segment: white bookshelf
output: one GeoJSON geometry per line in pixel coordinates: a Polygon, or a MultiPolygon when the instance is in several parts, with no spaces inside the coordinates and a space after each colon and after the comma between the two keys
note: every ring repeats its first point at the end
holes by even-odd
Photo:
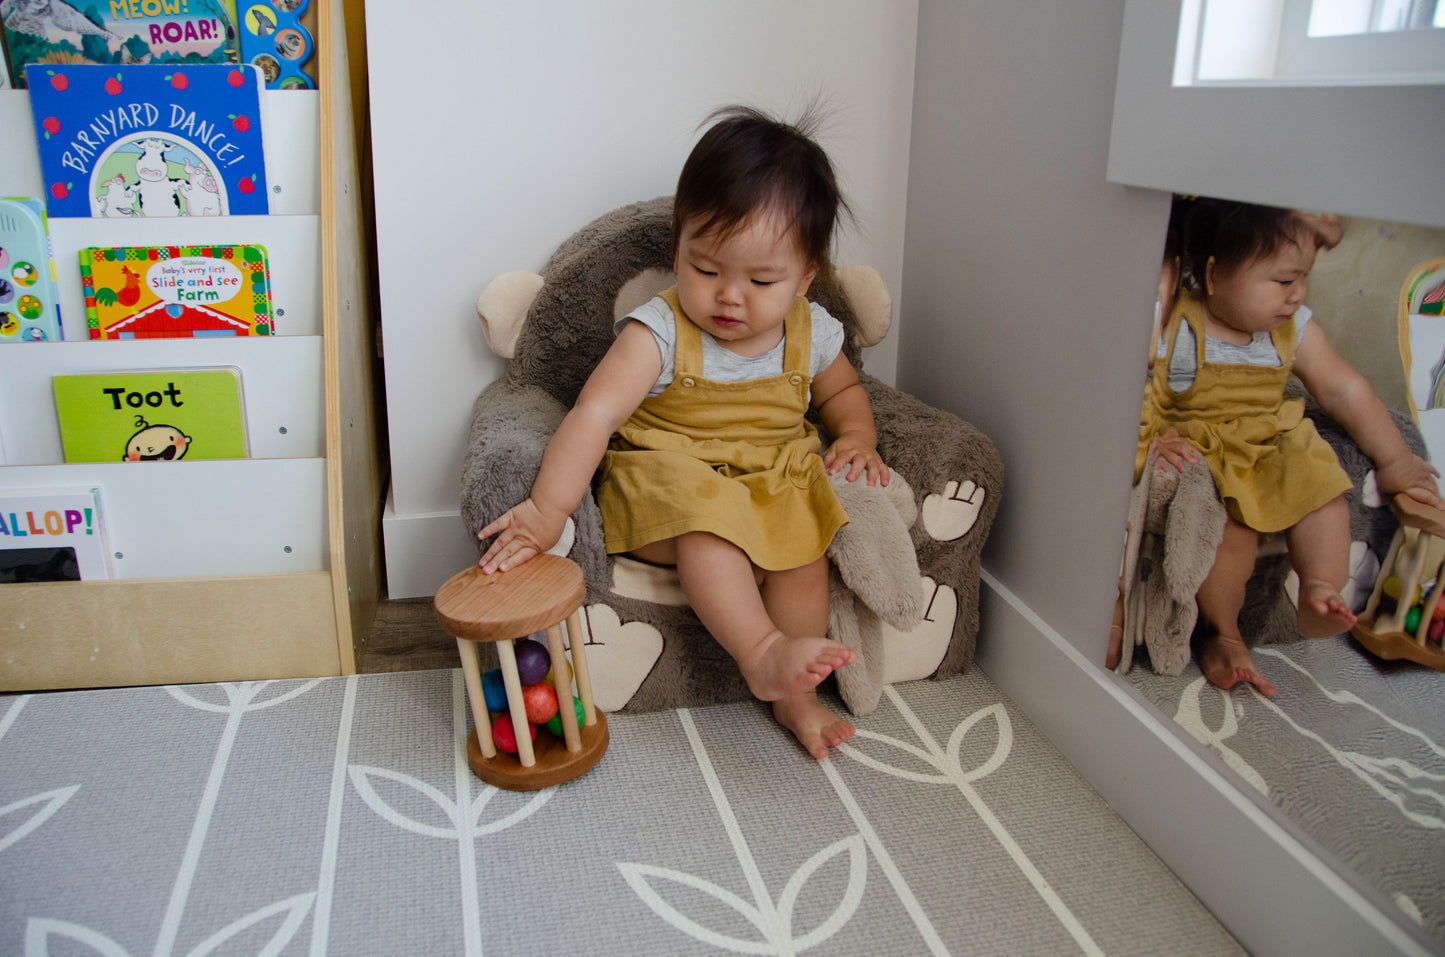
{"type": "MultiPolygon", "coordinates": [[[[0,490],[99,486],[113,578],[107,581],[0,585],[0,691],[354,673],[356,644],[370,622],[381,586],[377,560],[381,490],[366,280],[367,265],[342,0],[321,4],[317,42],[320,91],[262,91],[270,215],[142,220],[59,218],[49,220],[65,341],[0,345],[0,490]],[[260,244],[268,250],[277,335],[256,338],[88,341],[77,261],[86,246],[224,244],[260,244]],[[241,370],[250,458],[153,464],[64,462],[50,381],[61,372],[165,369],[231,365],[241,370]]],[[[0,195],[43,195],[28,93],[5,88],[0,96],[0,195]]]]}

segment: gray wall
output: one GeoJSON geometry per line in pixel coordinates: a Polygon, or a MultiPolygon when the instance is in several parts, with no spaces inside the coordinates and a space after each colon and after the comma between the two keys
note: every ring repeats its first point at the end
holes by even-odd
{"type": "Polygon", "coordinates": [[[1091,0],[1066,4],[925,3],[921,9],[910,170],[898,384],[978,425],[998,445],[1006,466],[1004,498],[984,561],[990,571],[1090,659],[1102,663],[1124,541],[1124,524],[1145,366],[1144,356],[1168,211],[1168,194],[1106,183],[1105,176],[1123,4],[1117,0],[1091,0]]]}

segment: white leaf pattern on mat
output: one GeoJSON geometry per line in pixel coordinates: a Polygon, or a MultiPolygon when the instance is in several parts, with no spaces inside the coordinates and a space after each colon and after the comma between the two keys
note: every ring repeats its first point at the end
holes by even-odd
{"type": "MultiPolygon", "coordinates": [[[[1301,725],[1274,701],[1256,694],[1257,699],[1302,737],[1319,747],[1334,761],[1357,777],[1413,824],[1433,830],[1445,830],[1445,755],[1445,749],[1421,730],[1398,721],[1350,691],[1327,689],[1315,676],[1285,655],[1273,649],[1257,649],[1256,653],[1276,658],[1307,677],[1325,698],[1336,704],[1367,711],[1359,720],[1389,726],[1392,730],[1418,742],[1426,756],[1436,758],[1437,768],[1433,770],[1402,756],[1367,754],[1337,747],[1323,736],[1301,725]]],[[[1398,740],[1398,734],[1378,735],[1378,740],[1398,740]]]]}
{"type": "Polygon", "coordinates": [[[261,922],[278,914],[284,916],[274,934],[257,953],[259,957],[272,957],[282,952],[301,926],[316,895],[312,893],[304,893],[265,906],[237,920],[201,943],[189,953],[188,957],[206,957],[240,933],[261,922]]]}
{"type": "Polygon", "coordinates": [[[0,808],[0,820],[11,814],[36,804],[42,804],[32,815],[17,825],[7,834],[0,836],[0,852],[14,844],[36,829],[50,817],[78,791],[80,785],[73,785],[34,795],[0,808]]]}
{"type": "MultiPolygon", "coordinates": [[[[1103,954],[1099,947],[974,788],[972,783],[996,771],[1006,760],[1012,748],[1013,732],[1005,707],[996,703],[972,713],[953,729],[945,749],[939,745],[893,686],[885,686],[884,692],[924,745],[920,747],[861,728],[851,740],[839,746],[840,753],[874,770],[902,779],[928,784],[947,783],[956,787],[1082,950],[1088,954],[1103,954]],[[931,770],[921,771],[895,767],[862,751],[863,740],[883,743],[925,763],[931,770]],[[994,739],[985,758],[967,770],[962,763],[963,744],[971,737],[989,733],[980,726],[987,720],[994,727],[994,739]]],[[[872,833],[859,808],[829,760],[823,762],[825,771],[866,834],[872,833]]],[[[882,852],[881,843],[869,842],[876,857],[882,852]]]]}
{"type": "Polygon", "coordinates": [[[1231,769],[1262,794],[1269,795],[1268,783],[1245,759],[1223,742],[1238,733],[1238,725],[1230,694],[1210,684],[1201,676],[1187,686],[1181,694],[1179,706],[1173,719],[1201,743],[1215,751],[1231,769]],[[1221,723],[1218,729],[1211,728],[1205,723],[1202,696],[1209,693],[1221,700],[1221,723]]]}
{"type": "Polygon", "coordinates": [[[836,842],[814,854],[793,873],[776,901],[772,898],[697,730],[688,708],[677,712],[753,897],[753,903],[707,879],[680,870],[630,862],[618,862],[618,868],[633,891],[664,921],[699,941],[738,953],[796,955],[829,939],[853,917],[866,887],[867,859],[862,838],[856,834],[836,842]],[[846,852],[848,856],[847,886],[830,915],[812,930],[800,934],[794,927],[794,906],[809,880],[828,862],[846,852]],[[761,940],[747,940],[705,926],[665,900],[657,888],[671,884],[698,890],[746,918],[760,933],[761,940]]]}
{"type": "Polygon", "coordinates": [[[127,951],[112,939],[102,933],[70,922],[45,918],[30,918],[26,925],[25,946],[25,957],[50,957],[49,943],[53,937],[84,945],[104,957],[130,957],[127,951]]]}

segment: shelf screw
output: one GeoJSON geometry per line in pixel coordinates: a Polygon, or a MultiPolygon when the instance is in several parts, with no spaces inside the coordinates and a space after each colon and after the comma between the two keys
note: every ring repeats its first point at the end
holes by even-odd
{"type": "Polygon", "coordinates": [[[293,550],[291,546],[287,545],[288,546],[284,546],[284,552],[288,554],[292,553],[293,550]]]}
{"type": "Polygon", "coordinates": [[[283,426],[278,429],[279,434],[286,435],[288,431],[286,427],[283,426]]]}

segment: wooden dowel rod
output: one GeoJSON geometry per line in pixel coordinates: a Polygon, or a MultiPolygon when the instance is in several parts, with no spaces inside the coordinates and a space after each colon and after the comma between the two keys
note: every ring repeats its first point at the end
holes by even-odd
{"type": "Polygon", "coordinates": [[[574,754],[581,751],[581,741],[575,709],[572,704],[571,683],[566,677],[567,670],[561,623],[559,622],[547,628],[548,645],[552,661],[555,686],[557,691],[560,720],[562,724],[567,751],[574,754]]]}
{"type": "Polygon", "coordinates": [[[580,620],[580,609],[573,611],[567,618],[567,632],[579,697],[584,707],[585,725],[594,726],[597,720],[585,649],[585,639],[580,620]]]}
{"type": "Polygon", "coordinates": [[[496,757],[496,750],[492,739],[490,718],[485,705],[485,698],[481,683],[478,651],[474,642],[458,638],[457,643],[461,661],[465,684],[480,749],[484,757],[491,759],[496,757]]]}
{"type": "Polygon", "coordinates": [[[509,710],[515,733],[519,761],[523,767],[533,767],[536,762],[522,695],[522,688],[516,661],[513,640],[507,639],[496,642],[497,651],[504,683],[508,699],[509,710]]]}

